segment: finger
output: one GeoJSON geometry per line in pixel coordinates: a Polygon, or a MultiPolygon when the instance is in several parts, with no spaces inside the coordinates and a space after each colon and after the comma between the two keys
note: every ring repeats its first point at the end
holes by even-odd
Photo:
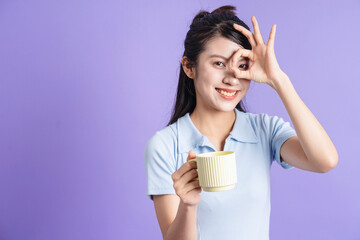
{"type": "Polygon", "coordinates": [[[192,150],[190,150],[188,156],[187,160],[188,162],[191,158],[192,159],[196,158],[196,153],[192,150]]]}
{"type": "Polygon", "coordinates": [[[236,66],[241,57],[247,58],[251,61],[254,61],[254,56],[252,51],[247,49],[241,48],[239,48],[233,55],[231,58],[231,64],[229,64],[233,67],[237,67],[236,66]]]}
{"type": "Polygon", "coordinates": [[[195,178],[198,177],[198,173],[196,169],[191,169],[193,170],[190,170],[184,174],[181,178],[181,181],[184,185],[188,183],[195,178]]]}
{"type": "Polygon", "coordinates": [[[182,177],[185,173],[194,168],[197,168],[197,164],[196,161],[189,162],[190,159],[192,159],[196,158],[196,153],[192,150],[190,150],[188,155],[187,162],[182,165],[179,169],[172,174],[172,177],[173,181],[176,181],[182,177]]]}
{"type": "Polygon", "coordinates": [[[254,33],[255,39],[258,45],[259,44],[264,44],[264,41],[259,28],[259,25],[255,17],[256,16],[252,16],[252,18],[251,18],[254,29],[254,33]]]}
{"type": "Polygon", "coordinates": [[[196,169],[197,167],[196,162],[187,162],[185,163],[176,171],[172,174],[172,178],[174,182],[179,180],[183,175],[192,169],[196,169]]]}
{"type": "Polygon", "coordinates": [[[256,45],[256,43],[253,35],[249,30],[242,26],[237,24],[235,24],[233,25],[235,29],[242,33],[249,41],[252,47],[255,47],[256,45]]]}
{"type": "Polygon", "coordinates": [[[196,157],[196,153],[192,150],[190,150],[187,158],[187,162],[190,162],[192,167],[198,168],[197,167],[197,162],[195,161],[190,161],[191,159],[195,159],[196,157]]]}
{"type": "Polygon", "coordinates": [[[200,188],[201,189],[200,185],[198,180],[194,180],[196,181],[193,181],[187,184],[184,188],[184,192],[187,193],[188,193],[193,190],[196,189],[200,188]]]}
{"type": "Polygon", "coordinates": [[[274,24],[271,29],[271,30],[267,44],[271,47],[274,48],[274,44],[276,31],[276,24],[274,24]]]}
{"type": "Polygon", "coordinates": [[[230,67],[234,74],[235,78],[239,78],[251,80],[251,78],[249,70],[241,70],[235,65],[230,67]]]}
{"type": "Polygon", "coordinates": [[[251,76],[249,70],[243,71],[240,70],[236,67],[231,67],[232,70],[234,74],[235,78],[242,79],[246,79],[251,80],[251,76]]]}
{"type": "Polygon", "coordinates": [[[199,181],[194,179],[198,176],[196,169],[192,169],[184,174],[178,181],[174,182],[174,184],[173,186],[177,192],[182,193],[187,192],[186,188],[188,188],[189,183],[195,181],[199,181]]]}

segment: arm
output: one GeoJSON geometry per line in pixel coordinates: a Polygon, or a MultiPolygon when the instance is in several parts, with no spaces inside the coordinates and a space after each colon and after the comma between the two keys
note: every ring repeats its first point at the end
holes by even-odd
{"type": "Polygon", "coordinates": [[[281,156],[284,161],[295,167],[310,171],[323,173],[331,170],[337,165],[338,159],[338,155],[336,149],[331,140],[319,122],[303,102],[296,92],[288,77],[285,74],[282,79],[275,81],[274,88],[279,95],[290,117],[295,129],[297,136],[289,139],[284,143],[281,149],[281,156]]]}
{"type": "Polygon", "coordinates": [[[197,172],[196,170],[197,166],[196,162],[189,162],[189,160],[196,157],[195,151],[191,150],[188,155],[187,162],[182,165],[179,169],[172,174],[173,185],[177,195],[157,195],[153,196],[155,209],[159,224],[163,235],[163,239],[168,240],[193,240],[197,239],[197,223],[196,225],[197,207],[201,197],[201,188],[198,180],[194,180],[197,176],[197,172]]]}
{"type": "Polygon", "coordinates": [[[293,123],[297,136],[289,139],[284,143],[280,151],[281,158],[286,162],[298,168],[315,172],[327,172],[336,166],[338,161],[338,154],[332,142],[327,134],[315,117],[302,101],[296,92],[288,77],[280,68],[276,59],[274,49],[274,45],[276,29],[276,25],[272,26],[269,38],[266,44],[263,40],[256,17],[251,18],[254,28],[254,34],[240,25],[234,24],[234,28],[241,32],[247,37],[253,49],[251,50],[241,48],[232,56],[232,69],[236,77],[252,80],[259,83],[265,83],[272,87],[279,95],[293,123]],[[252,63],[250,68],[246,71],[240,71],[237,66],[238,60],[241,56],[249,58],[252,63]]]}
{"type": "Polygon", "coordinates": [[[183,239],[197,239],[196,216],[197,206],[188,206],[182,203],[177,195],[154,195],[154,204],[156,213],[163,237],[164,240],[169,240],[174,239],[178,240],[183,239]]]}

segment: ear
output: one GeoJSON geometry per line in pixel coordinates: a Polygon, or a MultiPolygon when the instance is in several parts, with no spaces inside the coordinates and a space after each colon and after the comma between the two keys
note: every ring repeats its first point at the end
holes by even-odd
{"type": "Polygon", "coordinates": [[[182,66],[185,73],[190,79],[194,79],[195,77],[195,67],[194,67],[190,64],[189,59],[185,56],[184,56],[181,61],[182,66]]]}

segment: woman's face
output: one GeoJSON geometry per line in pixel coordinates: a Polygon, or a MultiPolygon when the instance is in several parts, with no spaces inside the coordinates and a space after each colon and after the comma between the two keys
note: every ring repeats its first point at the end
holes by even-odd
{"type": "MultiPolygon", "coordinates": [[[[233,111],[236,106],[246,94],[250,85],[250,80],[235,78],[234,73],[230,68],[230,60],[232,56],[238,49],[243,47],[224,37],[217,36],[206,42],[205,49],[198,57],[198,63],[195,70],[195,74],[194,83],[196,92],[197,108],[208,109],[227,112],[229,111],[233,111]]],[[[250,63],[248,59],[243,58],[236,62],[236,66],[243,70],[247,70],[250,63]]]]}

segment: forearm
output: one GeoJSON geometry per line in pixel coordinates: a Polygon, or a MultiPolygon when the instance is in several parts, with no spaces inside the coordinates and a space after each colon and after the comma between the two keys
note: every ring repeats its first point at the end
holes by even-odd
{"type": "Polygon", "coordinates": [[[321,169],[327,169],[332,168],[337,164],[338,156],[336,149],[331,140],[324,129],[312,113],[307,107],[298,95],[289,78],[286,75],[274,85],[274,88],[280,97],[290,117],[302,147],[308,159],[321,169]]]}
{"type": "Polygon", "coordinates": [[[189,207],[185,205],[180,202],[177,214],[174,220],[170,226],[169,227],[165,235],[164,240],[193,240],[197,239],[197,227],[196,220],[197,210],[197,206],[189,207]]]}

